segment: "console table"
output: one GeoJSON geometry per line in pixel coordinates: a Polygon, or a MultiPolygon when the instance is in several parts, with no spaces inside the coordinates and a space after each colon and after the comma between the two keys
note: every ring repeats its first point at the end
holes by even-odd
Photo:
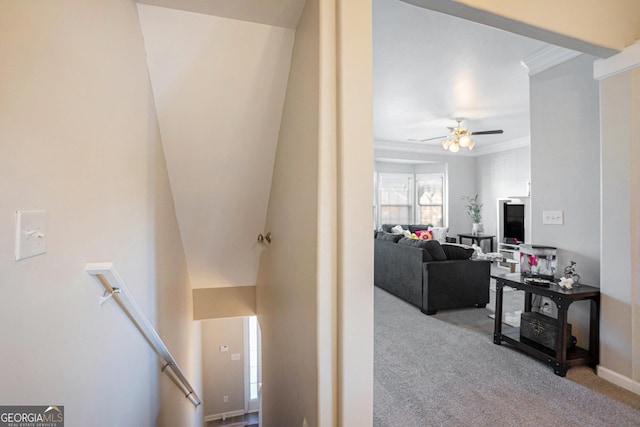
{"type": "Polygon", "coordinates": [[[559,287],[555,282],[548,287],[543,287],[525,283],[523,276],[517,273],[494,275],[490,276],[496,280],[496,297],[494,339],[494,343],[498,345],[505,342],[549,364],[558,376],[565,376],[568,368],[586,364],[594,369],[599,362],[599,328],[600,290],[595,287],[584,285],[579,285],[570,290],[559,287]],[[503,298],[503,290],[505,286],[525,291],[524,310],[531,311],[533,294],[545,296],[556,304],[558,311],[558,319],[555,348],[552,350],[520,336],[519,328],[512,328],[502,324],[503,298]],[[568,336],[567,325],[568,310],[573,301],[586,300],[591,300],[589,340],[589,351],[579,347],[567,349],[568,336]]]}
{"type": "Polygon", "coordinates": [[[463,243],[463,239],[470,239],[473,245],[475,241],[477,245],[481,247],[481,242],[484,240],[490,240],[490,252],[494,252],[494,240],[495,236],[491,235],[477,234],[478,235],[470,234],[458,234],[458,241],[461,245],[463,243]]]}

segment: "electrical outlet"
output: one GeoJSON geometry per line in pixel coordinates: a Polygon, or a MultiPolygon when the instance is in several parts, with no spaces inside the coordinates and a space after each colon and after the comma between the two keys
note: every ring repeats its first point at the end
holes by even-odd
{"type": "Polygon", "coordinates": [[[223,401],[224,403],[228,403],[228,396],[226,395],[223,396],[223,401]]]}

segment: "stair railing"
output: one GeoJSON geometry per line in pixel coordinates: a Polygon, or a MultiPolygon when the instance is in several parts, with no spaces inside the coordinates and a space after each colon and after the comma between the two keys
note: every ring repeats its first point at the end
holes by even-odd
{"type": "Polygon", "coordinates": [[[135,325],[156,353],[163,360],[162,372],[167,374],[180,389],[194,406],[199,406],[202,402],[184,375],[182,371],[153,326],[147,318],[131,293],[126,286],[124,281],[119,275],[112,263],[87,263],[86,268],[87,273],[95,277],[106,290],[100,300],[101,305],[112,299],[116,302],[135,325]],[[167,368],[171,370],[171,374],[167,368]]]}

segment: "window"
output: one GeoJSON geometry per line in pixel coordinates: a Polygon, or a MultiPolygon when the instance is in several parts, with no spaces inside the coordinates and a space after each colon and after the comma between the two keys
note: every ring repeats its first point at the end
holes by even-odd
{"type": "Polygon", "coordinates": [[[430,224],[434,226],[442,227],[444,223],[444,176],[441,174],[422,174],[416,176],[417,198],[417,212],[416,216],[419,224],[430,224]]]}
{"type": "Polygon", "coordinates": [[[446,226],[446,187],[445,172],[434,171],[433,173],[408,173],[382,172],[374,173],[374,224],[376,230],[383,224],[430,224],[436,227],[446,226]]]}
{"type": "Polygon", "coordinates": [[[408,224],[412,222],[412,212],[413,174],[380,173],[378,177],[379,224],[408,224]]]}

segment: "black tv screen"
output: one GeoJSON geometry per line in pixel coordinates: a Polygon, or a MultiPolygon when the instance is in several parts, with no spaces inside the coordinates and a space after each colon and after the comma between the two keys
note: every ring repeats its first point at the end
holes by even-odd
{"type": "Polygon", "coordinates": [[[523,244],[525,237],[524,208],[524,204],[504,204],[504,211],[503,222],[504,236],[505,240],[513,240],[523,244]]]}

